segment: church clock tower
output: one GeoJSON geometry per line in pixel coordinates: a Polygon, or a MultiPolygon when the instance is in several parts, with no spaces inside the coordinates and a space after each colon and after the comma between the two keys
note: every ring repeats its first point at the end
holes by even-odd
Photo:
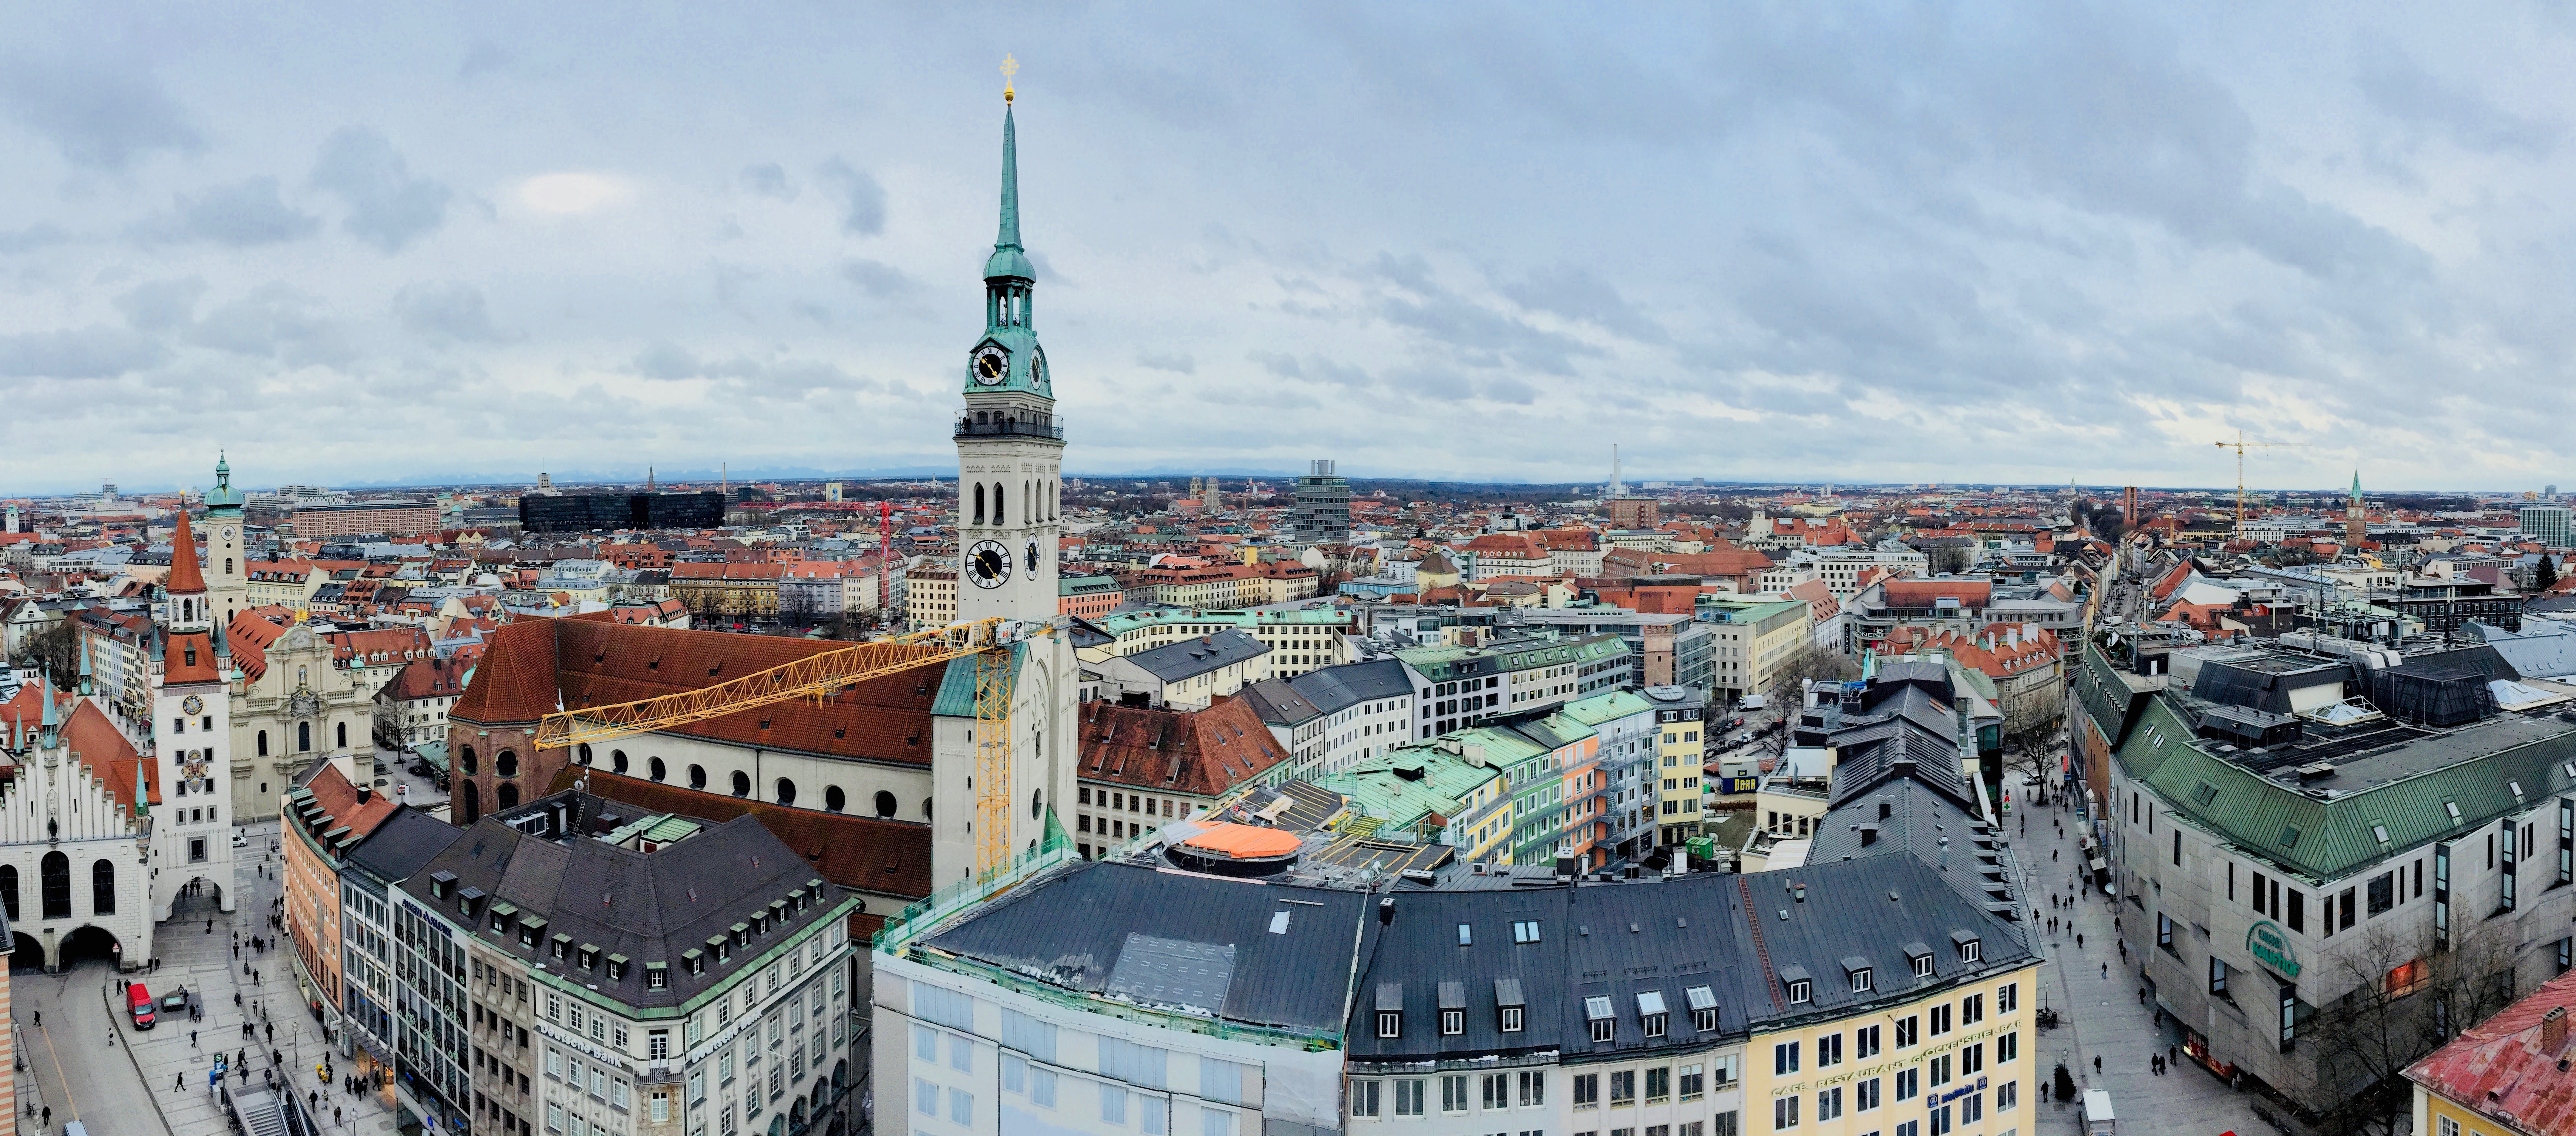
{"type": "Polygon", "coordinates": [[[1049,371],[1033,327],[1034,270],[1021,244],[1016,183],[1015,125],[1009,105],[1014,95],[1007,87],[998,238],[983,272],[988,291],[986,329],[968,354],[963,385],[964,406],[952,425],[960,463],[958,512],[959,560],[957,619],[962,622],[994,617],[1042,623],[1058,613],[1059,474],[1065,435],[1055,416],[1049,371]]]}
{"type": "Polygon", "coordinates": [[[250,606],[247,595],[247,560],[243,553],[245,494],[230,485],[228,460],[219,454],[215,486],[203,495],[206,507],[207,554],[203,572],[208,588],[208,602],[213,623],[227,629],[236,615],[250,606]]]}

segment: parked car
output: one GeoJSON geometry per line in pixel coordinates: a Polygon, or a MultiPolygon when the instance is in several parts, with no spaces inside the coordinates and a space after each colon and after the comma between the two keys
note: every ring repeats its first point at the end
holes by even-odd
{"type": "Polygon", "coordinates": [[[145,984],[137,982],[128,985],[129,1012],[136,1029],[152,1029],[156,1022],[156,1006],[145,984]]]}

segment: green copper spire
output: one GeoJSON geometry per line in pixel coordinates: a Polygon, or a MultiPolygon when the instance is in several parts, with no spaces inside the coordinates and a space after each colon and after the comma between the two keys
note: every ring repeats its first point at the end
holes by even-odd
{"type": "Polygon", "coordinates": [[[1033,267],[1024,254],[1020,232],[1016,170],[1015,123],[1012,110],[1006,106],[998,233],[993,252],[985,268],[984,277],[989,281],[1005,279],[1034,281],[1033,267]]]}
{"type": "Polygon", "coordinates": [[[2352,500],[2358,502],[2361,497],[2361,487],[2359,482],[2357,468],[2354,473],[2351,494],[2352,500]]]}
{"type": "MultiPolygon", "coordinates": [[[[1051,384],[1033,326],[1034,268],[1021,243],[1016,165],[1016,133],[1012,91],[1007,89],[998,234],[983,274],[987,287],[987,318],[985,332],[970,353],[963,389],[966,394],[1028,393],[1052,399],[1051,384]]],[[[1005,64],[1006,75],[1016,70],[1016,64],[1005,64]]]]}

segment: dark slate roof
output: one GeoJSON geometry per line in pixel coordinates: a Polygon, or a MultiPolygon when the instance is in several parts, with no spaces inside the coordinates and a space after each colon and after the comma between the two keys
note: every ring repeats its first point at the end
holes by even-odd
{"type": "Polygon", "coordinates": [[[1293,677],[1287,682],[1324,714],[1334,714],[1357,704],[1382,699],[1409,696],[1413,689],[1404,664],[1399,659],[1387,658],[1371,661],[1329,666],[1293,677]]]}
{"type": "Polygon", "coordinates": [[[1360,1066],[1471,1062],[1539,1053],[1618,1057],[1707,1044],[1691,1013],[1697,990],[1718,1009],[1720,1036],[1840,1016],[2036,963],[2021,926],[1985,909],[1973,854],[1954,848],[1948,869],[1907,855],[1877,856],[1747,876],[1711,873],[1606,883],[1360,892],[1206,877],[1111,862],[1076,863],[965,915],[921,944],[1082,993],[1256,1024],[1341,1033],[1349,1060],[1360,1066]],[[1612,1041],[1593,1043],[1587,1002],[1599,997],[1616,1025],[1612,1041]],[[1514,998],[1526,1008],[1523,1031],[1501,1032],[1500,1009],[1514,998]],[[1374,1017],[1383,1008],[1402,1012],[1399,1037],[1377,1038],[1374,1017]],[[1809,1002],[1791,1004],[1786,979],[1804,974],[1812,983],[1809,1002]],[[1855,994],[1847,968],[1868,965],[1874,990],[1855,994]],[[1641,1014],[1666,1013],[1664,1037],[1647,1039],[1641,1014]],[[1441,1034],[1442,1009],[1463,1010],[1461,1033],[1441,1034]],[[1963,962],[1957,942],[1978,939],[1982,959],[1963,962]],[[1917,979],[1911,958],[1931,954],[1932,975],[1917,979]],[[1515,923],[1535,922],[1536,942],[1516,941],[1515,923]]]}
{"type": "Polygon", "coordinates": [[[2004,874],[1988,826],[1955,798],[1916,778],[1901,776],[1880,780],[1863,793],[1839,800],[1814,828],[1808,864],[1910,852],[1928,864],[1952,867],[1956,885],[1983,892],[1999,882],[1983,873],[2004,874]]]}
{"type": "Polygon", "coordinates": [[[477,939],[523,959],[545,959],[546,945],[556,934],[632,960],[622,981],[611,982],[605,969],[563,975],[618,1003],[645,1008],[677,1006],[755,962],[795,932],[842,909],[847,895],[818,877],[813,867],[749,815],[707,824],[700,832],[647,854],[590,837],[652,813],[600,798],[567,791],[484,817],[401,885],[410,899],[461,925],[471,922],[477,939]],[[683,955],[801,887],[817,900],[719,963],[709,956],[703,974],[688,974],[683,955]],[[489,908],[505,902],[548,921],[536,948],[490,930],[489,908]],[[565,840],[525,834],[510,824],[563,809],[565,840]],[[489,896],[484,917],[468,921],[455,899],[471,888],[489,896]],[[663,991],[646,989],[646,965],[667,963],[671,982],[663,991]],[[432,880],[441,872],[454,873],[456,889],[445,902],[432,897],[432,880]]]}
{"type": "Polygon", "coordinates": [[[1123,658],[1164,682],[1173,682],[1203,674],[1258,657],[1271,651],[1269,646],[1250,633],[1237,629],[1229,629],[1136,653],[1123,658]]]}
{"type": "Polygon", "coordinates": [[[1408,891],[1392,896],[1392,923],[1380,925],[1370,913],[1369,962],[1357,987],[1364,995],[1345,1045],[1352,1061],[1399,1061],[1557,1050],[1569,1036],[1560,1011],[1568,981],[1567,888],[1539,888],[1514,891],[1408,891]],[[1465,1005],[1464,1034],[1441,1036],[1437,1010],[1442,984],[1457,983],[1465,1005]],[[1378,1039],[1371,1012],[1389,987],[1404,1012],[1399,1039],[1378,1039]],[[1516,1033],[1500,1033],[1499,998],[1510,992],[1524,998],[1524,1029],[1516,1033]],[[1534,920],[1541,925],[1538,943],[1515,943],[1513,922],[1534,920]],[[1470,943],[1458,943],[1458,925],[1469,926],[1470,943]]]}
{"type": "Polygon", "coordinates": [[[1704,1045],[1710,1036],[1696,1033],[1689,1007],[1691,989],[1708,986],[1719,1008],[1718,1035],[1744,1033],[1749,1015],[1768,1012],[1759,956],[1745,930],[1733,874],[1693,874],[1676,879],[1572,888],[1567,894],[1567,987],[1557,1008],[1567,1053],[1603,1056],[1704,1045]],[[1611,1043],[1592,1042],[1586,1000],[1606,996],[1617,1024],[1611,1043]],[[1658,997],[1667,1014],[1665,1037],[1651,1040],[1644,1037],[1641,998],[1658,997]]]}
{"type": "Polygon", "coordinates": [[[364,870],[378,879],[392,884],[407,879],[461,836],[463,831],[422,811],[403,806],[391,813],[346,856],[346,865],[364,870]]]}
{"type": "Polygon", "coordinates": [[[1239,695],[1266,725],[1292,728],[1323,716],[1323,712],[1285,680],[1274,678],[1265,678],[1243,688],[1239,695]]]}
{"type": "Polygon", "coordinates": [[[1107,862],[1078,863],[1038,886],[1023,886],[980,909],[968,920],[936,933],[927,945],[1086,993],[1161,1006],[1190,1005],[1194,1011],[1244,1023],[1328,1032],[1341,1029],[1355,940],[1353,929],[1370,897],[1359,893],[1282,885],[1256,885],[1107,862]],[[1220,990],[1190,989],[1161,976],[1183,970],[1171,962],[1186,957],[1230,971],[1220,990]],[[1285,915],[1284,932],[1270,930],[1285,915]]]}

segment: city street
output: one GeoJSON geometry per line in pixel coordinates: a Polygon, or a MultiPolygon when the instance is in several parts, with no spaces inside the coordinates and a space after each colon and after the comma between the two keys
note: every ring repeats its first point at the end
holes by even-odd
{"type": "MultiPolygon", "coordinates": [[[[92,1136],[154,1136],[224,1132],[228,1126],[207,1081],[218,1049],[229,1055],[235,1088],[281,1072],[298,1096],[312,1100],[325,1136],[384,1136],[395,1131],[394,1117],[375,1094],[356,1095],[320,1082],[314,1065],[329,1051],[297,992],[290,949],[280,941],[255,954],[246,944],[251,936],[282,940],[270,922],[281,893],[276,821],[241,828],[249,845],[236,850],[240,895],[235,913],[221,914],[212,895],[182,898],[155,936],[159,967],[120,976],[105,962],[85,962],[58,974],[19,970],[11,975],[18,1050],[28,1068],[17,1076],[21,1101],[52,1108],[55,1125],[78,1118],[92,1136]],[[156,1000],[181,987],[194,994],[201,1017],[169,1009],[152,1030],[136,1030],[123,1012],[119,979],[143,981],[156,1000]],[[245,942],[237,961],[233,947],[236,934],[245,942]],[[256,1040],[245,1039],[244,1022],[251,1022],[256,1040]]],[[[350,1062],[332,1054],[332,1073],[346,1075],[350,1062]]]]}
{"type": "MultiPolygon", "coordinates": [[[[2038,939],[2043,948],[2038,1007],[2057,1009],[2065,1024],[2036,1033],[2037,1072],[2046,1081],[2061,1063],[2074,1075],[2078,1090],[2107,1089],[2122,1136],[2210,1136],[2231,1130],[2242,1136],[2280,1131],[2255,1116],[2256,1106],[2279,1118],[2286,1110],[2251,1093],[2240,1093],[2184,1056],[2160,1076],[2152,1071],[2150,1059],[2181,1043],[2180,1031],[2169,1021],[2160,1030],[2152,1007],[2140,1003],[2138,971],[2122,960],[2111,920],[2123,910],[2097,890],[2087,894],[2073,880],[2080,861],[2080,826],[2059,795],[2043,808],[2016,812],[2008,826],[2025,876],[2025,897],[2039,910],[2038,939]],[[2052,907],[2048,897],[2076,895],[2072,910],[2052,907]],[[2046,923],[2052,915],[2061,921],[2053,934],[2046,923]]],[[[2082,1133],[2080,1103],[2050,1101],[2040,1104],[2036,1133],[2082,1133]]]]}

